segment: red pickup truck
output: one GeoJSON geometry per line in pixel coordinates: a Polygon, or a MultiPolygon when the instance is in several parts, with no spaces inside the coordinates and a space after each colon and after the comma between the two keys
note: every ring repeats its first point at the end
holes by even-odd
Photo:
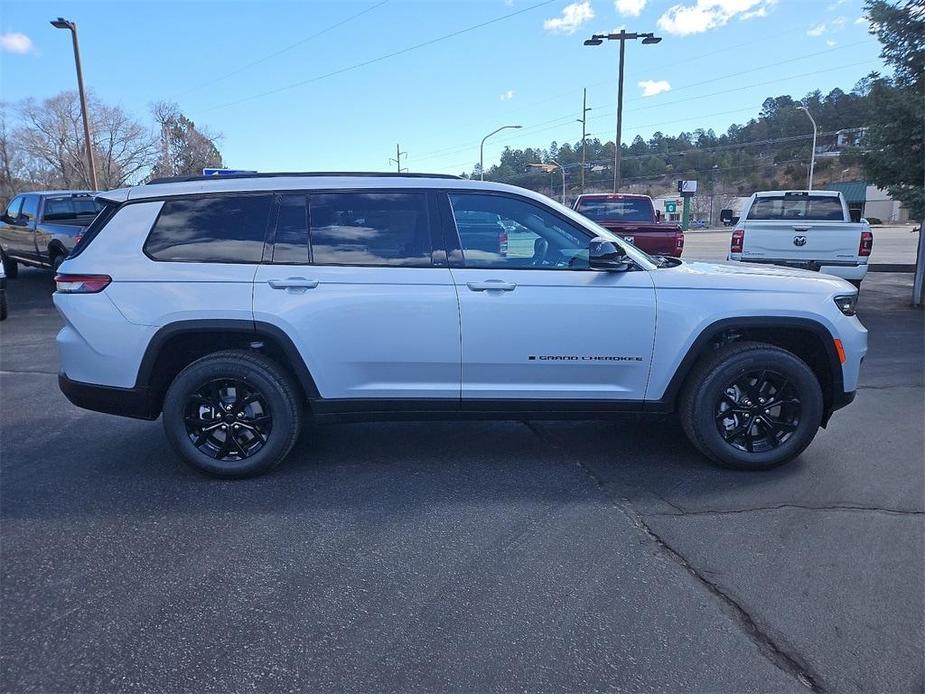
{"type": "Polygon", "coordinates": [[[634,194],[583,194],[578,197],[574,204],[574,209],[595,222],[625,239],[649,254],[680,257],[683,251],[684,235],[682,228],[677,223],[661,223],[661,213],[657,214],[650,196],[634,194]]]}

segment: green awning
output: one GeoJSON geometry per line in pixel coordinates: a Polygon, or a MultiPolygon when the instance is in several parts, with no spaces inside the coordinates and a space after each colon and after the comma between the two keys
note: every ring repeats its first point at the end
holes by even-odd
{"type": "Polygon", "coordinates": [[[845,198],[848,204],[857,203],[866,203],[866,190],[868,183],[861,181],[852,181],[850,182],[841,182],[825,184],[825,188],[841,192],[845,198]]]}

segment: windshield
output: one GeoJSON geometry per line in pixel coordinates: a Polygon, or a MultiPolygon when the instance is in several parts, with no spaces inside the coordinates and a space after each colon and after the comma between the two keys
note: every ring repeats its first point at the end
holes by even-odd
{"type": "Polygon", "coordinates": [[[638,199],[615,200],[601,199],[584,199],[579,202],[577,210],[591,219],[597,221],[632,221],[651,222],[654,217],[651,204],[648,200],[638,199]]]}
{"type": "Polygon", "coordinates": [[[43,219],[47,221],[56,221],[78,219],[88,222],[97,215],[102,208],[102,204],[90,196],[66,196],[46,197],[43,219]]]}
{"type": "Polygon", "coordinates": [[[747,220],[804,220],[844,221],[843,212],[840,199],[836,196],[822,196],[803,194],[786,194],[778,196],[762,196],[757,198],[749,210],[747,220]]]}

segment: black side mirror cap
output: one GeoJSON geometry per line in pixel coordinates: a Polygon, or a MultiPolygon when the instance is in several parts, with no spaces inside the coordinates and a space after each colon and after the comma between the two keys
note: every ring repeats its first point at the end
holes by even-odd
{"type": "Polygon", "coordinates": [[[591,269],[614,272],[623,272],[629,270],[631,266],[631,261],[626,255],[624,249],[614,242],[598,236],[589,243],[589,265],[591,269]]]}

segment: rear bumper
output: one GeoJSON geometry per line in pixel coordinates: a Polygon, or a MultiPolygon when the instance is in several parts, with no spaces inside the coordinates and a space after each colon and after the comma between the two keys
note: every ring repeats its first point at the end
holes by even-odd
{"type": "Polygon", "coordinates": [[[841,263],[824,260],[805,260],[771,259],[744,257],[738,253],[728,255],[728,260],[735,262],[743,262],[751,264],[767,264],[782,267],[814,271],[839,277],[844,279],[861,281],[866,275],[868,270],[867,263],[860,264],[850,263],[841,263]]]}
{"type": "Polygon", "coordinates": [[[59,388],[68,400],[78,407],[89,410],[139,419],[154,420],[159,416],[160,412],[148,388],[123,388],[85,383],[71,380],[62,372],[58,376],[59,388]]]}

